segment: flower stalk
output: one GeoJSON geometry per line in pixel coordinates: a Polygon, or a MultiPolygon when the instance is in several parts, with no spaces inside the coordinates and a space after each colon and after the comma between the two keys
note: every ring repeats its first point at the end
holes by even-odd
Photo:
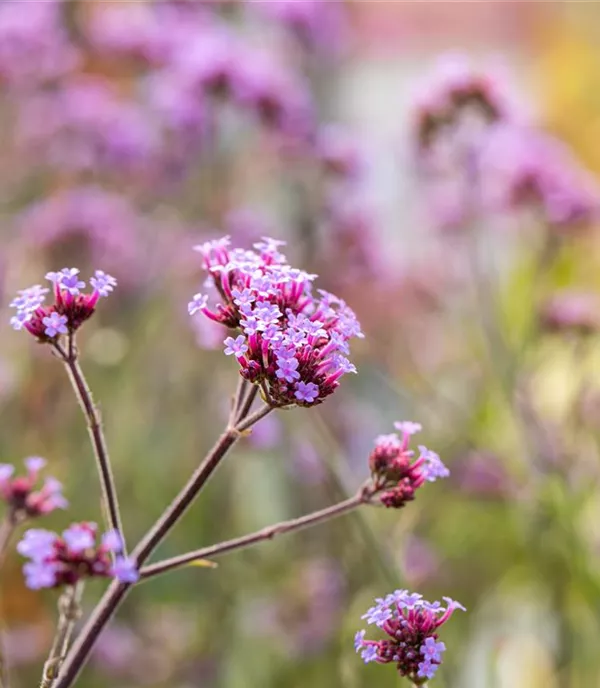
{"type": "MultiPolygon", "coordinates": [[[[270,406],[264,405],[253,413],[239,420],[233,425],[229,425],[171,504],[134,549],[131,555],[139,568],[144,563],[182,517],[229,451],[245,431],[273,410],[270,406]]],[[[109,587],[79,635],[65,661],[56,683],[52,688],[69,688],[73,684],[88,658],[101,632],[113,616],[133,585],[115,580],[109,587]]]]}
{"type": "Polygon", "coordinates": [[[111,466],[107,445],[102,427],[100,413],[94,402],[90,389],[79,363],[77,349],[73,332],[68,337],[68,351],[58,341],[53,344],[54,349],[58,354],[65,366],[75,394],[87,421],[88,431],[93,449],[102,488],[103,502],[108,527],[119,532],[123,533],[116,489],[111,466]]]}
{"type": "Polygon", "coordinates": [[[17,523],[15,515],[13,511],[9,510],[0,524],[0,568],[4,561],[12,536],[14,533],[17,523]]]}
{"type": "Polygon", "coordinates": [[[141,578],[147,579],[184,566],[190,563],[201,559],[214,557],[253,546],[265,541],[274,539],[278,536],[314,526],[322,522],[347,514],[368,501],[368,496],[364,487],[355,495],[341,502],[298,518],[287,520],[246,535],[152,564],[142,569],[140,573],[141,578]]]}
{"type": "Polygon", "coordinates": [[[61,664],[68,650],[75,625],[81,614],[80,603],[83,591],[83,584],[80,580],[75,585],[67,587],[59,599],[58,605],[59,615],[56,634],[47,660],[44,665],[43,673],[40,688],[52,688],[60,669],[61,664]]]}

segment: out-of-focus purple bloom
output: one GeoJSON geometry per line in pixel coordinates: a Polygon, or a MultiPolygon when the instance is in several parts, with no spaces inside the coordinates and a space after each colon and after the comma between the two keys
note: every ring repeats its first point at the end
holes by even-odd
{"type": "Polygon", "coordinates": [[[139,577],[134,561],[120,555],[123,548],[122,536],[114,531],[110,531],[101,538],[101,543],[97,545],[97,526],[93,523],[75,523],[63,532],[62,537],[49,531],[39,530],[27,530],[16,548],[21,555],[30,559],[23,567],[27,585],[33,589],[71,585],[83,578],[92,577],[115,577],[125,583],[135,583],[139,577]]]}
{"type": "Polygon", "coordinates": [[[306,657],[322,651],[324,645],[334,637],[344,609],[345,587],[345,579],[338,562],[328,558],[312,559],[296,568],[283,595],[259,602],[259,613],[253,614],[253,631],[270,635],[274,643],[281,644],[291,657],[306,657]]]}
{"type": "Polygon", "coordinates": [[[181,50],[174,60],[174,69],[182,83],[187,84],[188,91],[196,94],[196,98],[208,96],[228,97],[235,99],[240,95],[242,65],[249,58],[244,44],[220,26],[211,26],[208,31],[203,32],[199,40],[181,46],[181,50]]]}
{"type": "Polygon", "coordinates": [[[44,2],[30,3],[25,13],[21,4],[12,1],[0,4],[0,79],[12,86],[22,89],[34,87],[45,81],[64,75],[74,69],[78,62],[78,52],[70,43],[62,21],[62,4],[60,0],[48,0],[44,2]]]}
{"type": "Polygon", "coordinates": [[[40,489],[35,489],[39,479],[39,474],[45,465],[45,460],[40,457],[30,457],[24,461],[27,471],[27,475],[14,477],[14,466],[7,464],[0,464],[0,497],[9,507],[13,514],[18,520],[37,517],[51,512],[59,508],[64,509],[69,505],[62,493],[62,484],[57,480],[48,476],[40,489]]]}
{"type": "Polygon", "coordinates": [[[419,585],[432,580],[441,569],[441,564],[440,557],[429,543],[422,539],[415,536],[406,538],[402,559],[402,567],[405,579],[410,583],[415,585],[419,585]]]}
{"type": "Polygon", "coordinates": [[[147,114],[137,103],[129,102],[118,96],[110,83],[97,78],[79,76],[77,80],[71,80],[53,91],[41,93],[21,103],[19,122],[18,141],[26,151],[34,152],[37,161],[60,169],[75,170],[144,171],[152,167],[151,163],[159,153],[159,135],[156,127],[150,120],[147,114]]]}
{"type": "Polygon", "coordinates": [[[298,437],[294,444],[292,455],[291,469],[295,478],[305,484],[310,485],[316,485],[322,483],[326,478],[326,470],[321,457],[312,442],[305,438],[298,437]]]}
{"type": "Polygon", "coordinates": [[[42,561],[33,561],[26,563],[23,567],[23,571],[27,587],[34,590],[53,587],[56,583],[56,564],[53,562],[42,561]]]}
{"type": "Polygon", "coordinates": [[[469,453],[458,461],[456,468],[453,472],[461,491],[480,498],[504,498],[515,492],[516,486],[507,471],[499,456],[489,451],[478,451],[469,453]]]}
{"type": "Polygon", "coordinates": [[[599,217],[600,205],[600,185],[575,159],[566,146],[557,140],[535,129],[508,125],[499,125],[491,128],[481,151],[480,169],[483,200],[492,211],[506,211],[528,204],[540,209],[548,223],[553,227],[559,229],[588,224],[599,217]]]}
{"type": "Polygon", "coordinates": [[[269,130],[296,139],[305,140],[314,128],[313,109],[307,86],[298,75],[285,69],[269,55],[257,52],[248,55],[248,59],[241,65],[243,71],[240,79],[239,94],[241,104],[247,106],[269,130]]]}
{"type": "Polygon", "coordinates": [[[94,546],[96,537],[95,530],[91,530],[87,524],[73,524],[72,526],[63,532],[63,539],[71,552],[78,554],[94,546]]]}
{"type": "Polygon", "coordinates": [[[555,294],[542,305],[540,310],[539,319],[542,326],[547,331],[564,333],[573,332],[581,334],[590,334],[597,331],[600,326],[600,303],[595,294],[588,292],[563,291],[555,294]]]}
{"type": "Polygon", "coordinates": [[[325,240],[325,254],[323,258],[325,264],[333,260],[343,262],[347,269],[335,275],[336,283],[351,284],[373,282],[379,283],[386,278],[385,268],[386,264],[384,243],[381,242],[377,229],[377,219],[373,210],[361,199],[353,195],[351,199],[345,190],[331,195],[327,208],[327,236],[325,240]]]}
{"type": "Polygon", "coordinates": [[[121,534],[115,529],[108,531],[102,536],[101,540],[101,544],[106,548],[114,553],[119,553],[123,551],[124,545],[123,540],[121,534]]]}
{"type": "Polygon", "coordinates": [[[124,583],[136,583],[139,579],[139,572],[134,561],[130,558],[126,557],[118,556],[112,566],[110,571],[111,575],[117,578],[124,583]]]}
{"type": "Polygon", "coordinates": [[[356,136],[341,127],[332,125],[320,129],[316,145],[316,153],[325,170],[334,177],[338,177],[346,181],[351,181],[358,178],[363,168],[363,161],[356,142],[356,136]]]}
{"type": "Polygon", "coordinates": [[[83,238],[89,251],[91,260],[100,262],[110,268],[116,268],[124,275],[136,276],[135,268],[140,264],[138,253],[138,235],[141,228],[141,219],[125,197],[104,190],[97,186],[89,185],[68,189],[30,205],[18,215],[14,230],[29,251],[32,245],[38,250],[51,247],[56,243],[83,238]]]}
{"type": "Polygon", "coordinates": [[[17,545],[17,550],[22,556],[30,558],[34,561],[43,560],[52,554],[58,536],[54,533],[50,531],[42,529],[30,529],[24,533],[23,539],[17,545]]]}
{"type": "Polygon", "coordinates": [[[342,3],[325,0],[278,0],[274,2],[267,0],[247,0],[248,6],[255,8],[279,21],[293,33],[306,47],[310,51],[317,50],[323,53],[336,55],[342,47],[347,31],[346,17],[342,3]]]}
{"type": "Polygon", "coordinates": [[[422,599],[421,595],[412,594],[405,590],[398,590],[382,599],[376,599],[376,605],[363,616],[370,623],[375,623],[390,637],[379,641],[365,639],[365,631],[359,631],[355,637],[355,650],[360,653],[366,663],[374,661],[380,664],[395,663],[400,675],[408,678],[416,684],[423,683],[422,679],[429,679],[433,677],[442,661],[442,653],[446,648],[444,642],[438,642],[438,630],[452,615],[456,609],[466,610],[463,606],[449,598],[444,598],[446,607],[437,602],[431,603],[422,599]]]}
{"type": "Polygon", "coordinates": [[[514,95],[512,87],[499,65],[486,65],[483,69],[461,54],[447,54],[438,59],[429,78],[420,83],[419,92],[415,95],[414,122],[416,144],[424,150],[434,143],[438,135],[443,135],[450,128],[460,124],[460,120],[470,113],[478,115],[483,122],[508,121],[517,122],[525,120],[523,108],[514,95]]]}
{"type": "Polygon", "coordinates": [[[402,421],[400,422],[395,422],[394,427],[399,431],[404,434],[404,433],[410,435],[418,433],[422,430],[422,424],[410,421],[402,421]]]}
{"type": "Polygon", "coordinates": [[[252,446],[258,449],[271,449],[275,447],[279,444],[282,434],[282,427],[281,422],[275,414],[270,414],[259,423],[252,428],[252,431],[248,438],[248,440],[252,446]]]}
{"type": "Polygon", "coordinates": [[[169,12],[166,4],[124,3],[103,3],[93,7],[85,25],[86,36],[95,49],[112,57],[117,56],[134,58],[153,65],[162,64],[172,56],[175,40],[191,37],[190,28],[186,31],[183,24],[183,17],[175,11],[169,12]]]}

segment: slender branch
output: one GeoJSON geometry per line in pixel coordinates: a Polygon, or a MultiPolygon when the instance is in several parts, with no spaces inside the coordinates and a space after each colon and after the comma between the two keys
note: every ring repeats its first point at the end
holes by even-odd
{"type": "Polygon", "coordinates": [[[238,412],[234,420],[237,424],[247,416],[258,393],[258,389],[257,385],[252,385],[243,401],[240,405],[238,412]]]}
{"type": "MultiPolygon", "coordinates": [[[[245,431],[274,409],[266,404],[251,415],[226,429],[186,484],[163,514],[135,548],[132,555],[139,567],[143,564],[183,515],[212,475],[228,452],[245,431]]],[[[115,580],[109,587],[79,635],[64,663],[58,679],[53,688],[69,688],[76,679],[103,629],[112,617],[132,586],[115,580]]]]}
{"type": "Polygon", "coordinates": [[[199,559],[210,558],[230,552],[247,548],[267,540],[272,540],[277,536],[314,526],[324,521],[341,516],[355,509],[366,501],[363,490],[355,495],[355,496],[331,506],[295,519],[287,520],[241,537],[226,541],[172,558],[158,562],[142,569],[141,578],[150,578],[181,567],[199,559]]]}
{"type": "Polygon", "coordinates": [[[10,688],[10,667],[6,651],[6,630],[3,623],[0,632],[0,688],[10,688]]]}
{"type": "MultiPolygon", "coordinates": [[[[16,527],[19,521],[12,507],[6,514],[3,520],[0,524],[0,569],[2,566],[8,550],[8,548],[16,527]]],[[[6,630],[4,621],[0,619],[0,688],[9,688],[9,667],[6,652],[5,634],[6,630]]]]}
{"type": "Polygon", "coordinates": [[[248,416],[244,419],[239,420],[235,427],[234,431],[239,435],[252,426],[272,411],[273,407],[265,404],[254,412],[254,413],[248,416]]]}
{"type": "Polygon", "coordinates": [[[243,378],[240,375],[238,382],[237,388],[232,400],[229,418],[229,425],[234,424],[239,414],[239,411],[248,390],[249,383],[243,378]]]}
{"type": "Polygon", "coordinates": [[[0,524],[0,567],[1,567],[5,559],[9,544],[17,524],[17,520],[13,511],[11,509],[5,516],[3,520],[0,524]]]}
{"type": "Polygon", "coordinates": [[[100,414],[93,401],[92,394],[79,364],[73,335],[69,335],[68,352],[58,343],[54,344],[55,349],[64,363],[77,398],[87,421],[88,430],[96,461],[102,489],[104,506],[109,527],[123,534],[116,490],[106,442],[102,428],[100,414]]]}
{"type": "Polygon", "coordinates": [[[58,675],[60,667],[69,647],[75,624],[81,614],[80,603],[84,584],[80,581],[73,586],[69,586],[60,597],[58,603],[59,617],[56,634],[47,660],[44,665],[43,673],[40,688],[51,688],[58,675]]]}

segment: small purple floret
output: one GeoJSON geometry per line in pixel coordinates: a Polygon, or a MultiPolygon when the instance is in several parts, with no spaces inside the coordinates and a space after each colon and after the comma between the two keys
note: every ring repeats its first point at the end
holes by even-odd
{"type": "Polygon", "coordinates": [[[67,326],[68,318],[64,315],[59,315],[55,310],[48,316],[43,318],[42,321],[45,328],[44,333],[49,337],[54,337],[60,334],[68,334],[68,330],[67,326]]]}
{"type": "Polygon", "coordinates": [[[224,351],[225,355],[230,356],[228,355],[242,356],[248,351],[248,347],[246,344],[246,338],[242,335],[238,335],[235,339],[232,337],[228,337],[223,341],[226,346],[224,351]]]}

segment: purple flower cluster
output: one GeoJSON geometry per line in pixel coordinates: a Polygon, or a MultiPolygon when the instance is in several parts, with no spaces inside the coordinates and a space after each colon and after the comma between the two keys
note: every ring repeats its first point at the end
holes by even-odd
{"type": "Polygon", "coordinates": [[[85,282],[79,279],[79,270],[75,268],[64,268],[57,272],[48,272],[45,277],[53,284],[55,303],[51,306],[43,306],[46,296],[50,290],[38,284],[19,291],[17,296],[9,305],[16,310],[16,315],[11,318],[10,323],[14,329],[19,330],[24,328],[37,338],[43,341],[55,340],[59,335],[64,335],[75,331],[94,313],[96,305],[100,297],[107,297],[117,284],[116,279],[100,270],[96,270],[94,275],[90,280],[90,284],[93,289],[92,293],[82,293],[81,290],[86,286],[85,282]]]}
{"type": "Polygon", "coordinates": [[[481,149],[479,164],[483,181],[484,203],[493,210],[520,207],[527,205],[535,207],[549,225],[558,229],[588,224],[599,217],[600,203],[600,186],[588,171],[584,170],[565,145],[554,138],[534,128],[507,124],[499,124],[491,128],[481,149]]]}
{"type": "Polygon", "coordinates": [[[247,0],[247,5],[256,7],[260,11],[278,21],[292,33],[310,51],[318,50],[328,54],[335,53],[340,50],[346,28],[343,4],[326,0],[279,0],[275,2],[265,2],[261,0],[247,0]]]}
{"type": "Polygon", "coordinates": [[[54,478],[48,476],[40,489],[35,489],[38,482],[40,472],[47,463],[42,457],[30,457],[24,460],[28,475],[14,477],[14,466],[7,464],[0,464],[0,498],[8,505],[13,519],[19,521],[25,518],[32,518],[47,514],[57,509],[64,509],[69,505],[62,493],[62,484],[54,478]]]}
{"type": "MultiPolygon", "coordinates": [[[[83,240],[92,260],[110,261],[109,266],[118,268],[126,276],[135,275],[135,267],[139,262],[139,235],[142,228],[142,220],[129,200],[124,196],[109,192],[96,185],[82,185],[60,191],[28,206],[18,215],[14,227],[15,233],[40,250],[61,241],[83,240]]],[[[148,227],[148,219],[143,226],[148,227]]]]}
{"type": "Polygon", "coordinates": [[[542,304],[539,315],[540,324],[546,330],[551,332],[574,333],[585,335],[597,332],[600,327],[600,303],[596,295],[591,292],[562,291],[553,295],[542,304]]]}
{"type": "Polygon", "coordinates": [[[498,214],[509,213],[524,207],[534,207],[550,227],[561,229],[589,223],[598,217],[600,206],[600,187],[594,178],[581,167],[564,145],[530,123],[530,118],[513,103],[507,83],[490,69],[475,68],[458,55],[440,61],[424,94],[418,98],[414,113],[413,135],[426,185],[427,204],[439,226],[445,229],[464,227],[478,213],[498,214]]]}
{"type": "Polygon", "coordinates": [[[70,43],[67,32],[62,24],[61,0],[49,0],[45,2],[30,3],[25,13],[20,3],[7,2],[0,5],[0,80],[18,89],[25,88],[33,82],[38,83],[53,79],[72,70],[78,64],[78,52],[70,43]]]}
{"type": "Polygon", "coordinates": [[[73,524],[60,535],[50,531],[41,529],[31,529],[25,532],[17,547],[19,553],[30,560],[23,568],[27,586],[32,589],[49,588],[72,585],[82,578],[96,577],[115,577],[123,582],[132,583],[138,580],[139,576],[134,560],[122,555],[124,544],[119,533],[112,531],[105,533],[97,545],[97,524],[84,522],[73,524]]]}
{"type": "MultiPolygon", "coordinates": [[[[307,86],[301,76],[278,61],[273,59],[273,55],[249,46],[238,36],[227,30],[224,26],[215,25],[202,33],[202,39],[186,45],[177,51],[162,75],[175,91],[171,90],[173,102],[189,112],[190,106],[197,108],[199,103],[203,103],[208,107],[220,102],[228,102],[239,110],[257,119],[270,131],[289,137],[306,140],[314,127],[311,98],[307,86]]],[[[155,74],[160,81],[161,72],[155,74]]]]}
{"type": "Polygon", "coordinates": [[[197,293],[187,307],[191,316],[200,311],[209,318],[230,328],[241,330],[240,335],[227,337],[225,353],[236,357],[242,376],[249,381],[260,385],[267,400],[275,406],[296,405],[311,406],[321,402],[339,386],[339,380],[344,374],[357,371],[346,356],[349,352],[348,340],[363,336],[355,314],[342,300],[320,289],[317,297],[312,291],[312,282],[316,276],[290,266],[279,249],[284,242],[266,238],[254,245],[255,251],[229,248],[229,238],[224,238],[195,247],[202,255],[205,268],[221,302],[214,308],[209,307],[207,295],[197,293]]]}
{"type": "Polygon", "coordinates": [[[465,113],[472,112],[488,123],[515,118],[518,114],[510,98],[506,82],[498,73],[490,69],[482,69],[473,65],[463,55],[453,54],[440,58],[429,78],[421,88],[417,95],[413,115],[414,139],[422,151],[426,151],[433,143],[449,129],[458,126],[465,113]]]}
{"type": "Polygon", "coordinates": [[[426,482],[432,482],[439,478],[448,477],[449,471],[436,453],[421,445],[419,447],[419,456],[414,460],[414,451],[409,449],[410,437],[421,430],[421,424],[405,421],[394,424],[403,437],[395,433],[378,436],[375,441],[375,447],[368,458],[373,482],[373,487],[380,500],[386,507],[401,508],[409,501],[414,499],[415,491],[426,482]]]}
{"type": "Polygon", "coordinates": [[[80,76],[71,79],[52,91],[44,91],[22,101],[19,116],[19,142],[25,150],[35,153],[39,165],[42,160],[51,167],[73,171],[99,170],[116,171],[143,171],[158,155],[158,133],[141,107],[139,103],[120,97],[111,83],[98,77],[80,76]]]}
{"type": "Polygon", "coordinates": [[[355,637],[355,648],[366,663],[374,661],[381,664],[395,663],[401,676],[407,677],[417,685],[424,683],[433,677],[442,661],[442,654],[446,649],[444,643],[438,641],[437,629],[446,623],[456,609],[466,610],[461,604],[447,597],[443,598],[446,603],[444,607],[438,600],[432,603],[422,599],[422,595],[402,590],[397,590],[383,598],[377,598],[374,605],[362,617],[369,624],[375,624],[390,637],[379,641],[365,639],[365,630],[360,630],[355,637]]]}

